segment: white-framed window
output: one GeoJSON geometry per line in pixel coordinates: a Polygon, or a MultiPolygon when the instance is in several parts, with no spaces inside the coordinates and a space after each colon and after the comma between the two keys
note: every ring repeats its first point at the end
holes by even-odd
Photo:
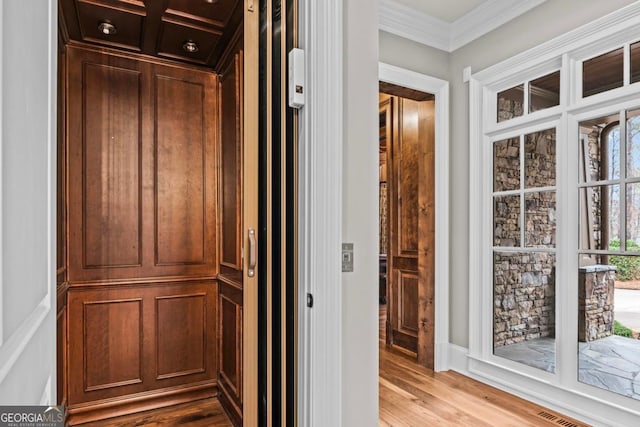
{"type": "MultiPolygon", "coordinates": [[[[616,287],[626,280],[640,281],[640,30],[640,7],[638,3],[471,76],[470,89],[470,316],[469,370],[475,374],[588,421],[623,425],[640,417],[640,340],[620,337],[615,308],[616,287]]],[[[640,316],[640,302],[635,309],[640,316]]]]}

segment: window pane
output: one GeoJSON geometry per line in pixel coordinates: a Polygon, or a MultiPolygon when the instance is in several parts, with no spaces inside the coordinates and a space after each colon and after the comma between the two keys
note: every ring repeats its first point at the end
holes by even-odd
{"type": "Polygon", "coordinates": [[[613,114],[608,116],[584,121],[580,123],[580,139],[579,178],[580,182],[586,182],[619,179],[621,167],[620,160],[620,149],[619,114],[613,114]]]}
{"type": "Polygon", "coordinates": [[[640,279],[640,256],[610,256],[605,264],[579,268],[578,281],[578,377],[580,382],[640,400],[640,385],[636,376],[640,362],[640,340],[632,338],[634,334],[633,330],[640,330],[640,305],[636,296],[637,290],[624,289],[633,281],[640,279]]]}
{"type": "Polygon", "coordinates": [[[560,91],[560,71],[558,71],[531,81],[529,85],[529,112],[533,112],[539,110],[559,105],[560,91]]]}
{"type": "Polygon", "coordinates": [[[626,154],[627,170],[627,177],[640,177],[640,110],[627,111],[627,138],[626,142],[627,146],[626,154]]]}
{"type": "Polygon", "coordinates": [[[523,115],[524,93],[524,84],[520,85],[502,92],[498,93],[497,97],[498,111],[497,110],[498,123],[512,118],[521,116],[523,115]]]}
{"type": "Polygon", "coordinates": [[[541,192],[529,193],[525,195],[525,245],[528,247],[555,247],[556,235],[556,201],[555,192],[549,191],[541,192]]]}
{"type": "Polygon", "coordinates": [[[609,250],[616,251],[620,249],[620,185],[612,185],[610,186],[597,186],[580,189],[579,194],[580,218],[580,250],[609,250]]]}
{"type": "Polygon", "coordinates": [[[548,130],[532,133],[525,136],[525,174],[526,188],[555,186],[556,180],[556,133],[555,128],[548,130]]]}
{"type": "Polygon", "coordinates": [[[630,45],[631,74],[631,78],[630,83],[640,82],[640,41],[630,45]]]}
{"type": "Polygon", "coordinates": [[[599,93],[623,86],[623,73],[624,51],[623,47],[583,62],[583,97],[587,97],[599,93]]]}
{"type": "Polygon", "coordinates": [[[520,138],[513,138],[495,142],[493,150],[494,154],[494,191],[504,191],[520,189],[520,138]]]}
{"type": "Polygon", "coordinates": [[[511,247],[516,247],[520,246],[520,195],[510,195],[508,196],[496,196],[494,199],[494,246],[511,247]]]}
{"type": "Polygon", "coordinates": [[[640,183],[627,184],[626,191],[626,251],[640,252],[640,183]]]}
{"type": "Polygon", "coordinates": [[[494,354],[508,359],[551,372],[555,370],[555,253],[515,253],[495,252],[494,260],[494,354]]]}

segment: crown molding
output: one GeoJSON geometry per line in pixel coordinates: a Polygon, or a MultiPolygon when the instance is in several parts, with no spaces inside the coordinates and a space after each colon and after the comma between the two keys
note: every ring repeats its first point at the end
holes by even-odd
{"type": "Polygon", "coordinates": [[[455,21],[451,24],[450,43],[450,52],[455,50],[465,45],[499,27],[545,2],[547,0],[489,0],[472,10],[455,21]]]}
{"type": "Polygon", "coordinates": [[[452,23],[447,23],[432,16],[408,7],[399,3],[395,0],[380,0],[379,11],[379,29],[444,51],[451,52],[467,44],[546,1],[547,0],[489,0],[469,12],[452,23]]]}
{"type": "Polygon", "coordinates": [[[441,50],[449,51],[450,45],[450,35],[451,33],[450,24],[399,3],[394,0],[380,0],[379,7],[379,29],[441,50]]]}

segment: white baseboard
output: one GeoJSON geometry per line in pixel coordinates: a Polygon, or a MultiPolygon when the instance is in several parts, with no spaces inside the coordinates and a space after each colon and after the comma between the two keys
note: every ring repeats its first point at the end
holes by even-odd
{"type": "Polygon", "coordinates": [[[453,370],[470,377],[467,366],[468,367],[467,361],[468,349],[464,347],[449,343],[448,348],[448,369],[453,370]]]}
{"type": "MultiPolygon", "coordinates": [[[[528,388],[520,386],[515,382],[511,385],[496,372],[492,375],[487,372],[483,374],[479,374],[477,369],[470,370],[470,364],[476,365],[483,363],[473,359],[468,359],[468,348],[449,343],[447,351],[448,357],[447,364],[449,369],[486,384],[544,407],[592,425],[605,427],[626,425],[624,421],[609,419],[601,415],[602,408],[598,408],[599,404],[595,402],[590,402],[597,413],[592,413],[587,409],[589,401],[583,396],[578,396],[574,393],[568,391],[564,392],[556,388],[553,393],[546,396],[528,388]]],[[[614,408],[606,408],[610,410],[614,408]]]]}

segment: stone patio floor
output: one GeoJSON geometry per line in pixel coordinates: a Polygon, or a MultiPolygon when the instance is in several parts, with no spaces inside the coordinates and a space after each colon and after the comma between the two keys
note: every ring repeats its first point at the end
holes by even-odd
{"type": "MultiPolygon", "coordinates": [[[[579,343],[579,381],[636,399],[640,401],[640,340],[633,339],[617,336],[612,336],[588,343],[579,343]]],[[[555,372],[555,338],[542,338],[497,348],[494,353],[499,356],[550,372],[555,372]]]]}

